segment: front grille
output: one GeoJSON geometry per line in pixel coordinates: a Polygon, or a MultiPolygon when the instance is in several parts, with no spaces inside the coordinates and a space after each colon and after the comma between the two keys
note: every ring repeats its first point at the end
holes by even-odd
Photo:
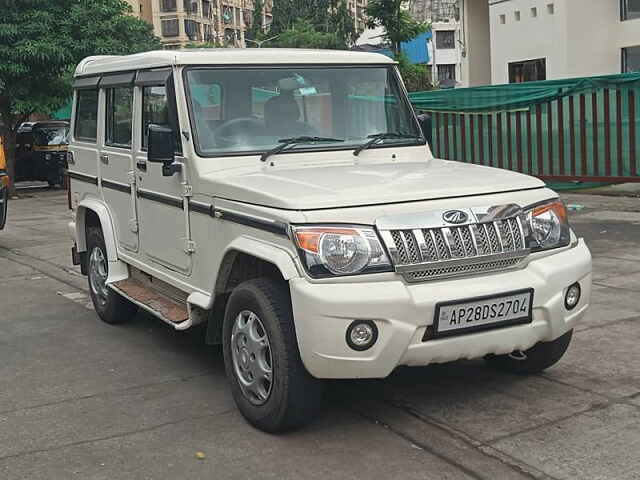
{"type": "Polygon", "coordinates": [[[422,281],[430,279],[499,270],[515,266],[528,254],[525,224],[520,214],[514,216],[458,226],[453,225],[424,228],[396,229],[381,229],[381,234],[391,255],[396,270],[403,274],[408,281],[422,281]]]}
{"type": "Polygon", "coordinates": [[[464,275],[504,270],[513,267],[523,260],[520,256],[515,258],[481,263],[474,263],[456,266],[446,267],[434,267],[419,271],[405,273],[406,280],[415,282],[420,281],[424,281],[433,278],[438,278],[464,275]]]}

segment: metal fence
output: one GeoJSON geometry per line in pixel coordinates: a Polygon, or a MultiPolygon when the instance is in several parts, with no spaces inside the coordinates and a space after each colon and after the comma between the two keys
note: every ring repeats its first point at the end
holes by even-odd
{"type": "MultiPolygon", "coordinates": [[[[432,115],[432,148],[435,156],[442,158],[514,170],[552,181],[615,182],[640,182],[640,161],[637,149],[640,142],[640,86],[632,84],[613,88],[594,88],[574,94],[560,89],[550,101],[539,101],[509,109],[484,112],[443,111],[442,105],[436,110],[423,109],[432,115]]],[[[475,89],[467,89],[470,96],[475,89]]]]}

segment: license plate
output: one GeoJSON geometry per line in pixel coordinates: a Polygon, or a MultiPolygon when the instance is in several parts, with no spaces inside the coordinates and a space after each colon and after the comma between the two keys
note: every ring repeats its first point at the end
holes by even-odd
{"type": "Polygon", "coordinates": [[[452,302],[440,303],[436,305],[434,324],[434,336],[439,337],[447,336],[510,325],[530,323],[532,319],[533,289],[527,289],[498,295],[474,298],[452,302]]]}

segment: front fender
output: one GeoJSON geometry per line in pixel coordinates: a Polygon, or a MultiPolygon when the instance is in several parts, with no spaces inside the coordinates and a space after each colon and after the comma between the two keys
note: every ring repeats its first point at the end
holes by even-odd
{"type": "Polygon", "coordinates": [[[245,236],[240,236],[232,241],[224,251],[223,259],[229,251],[236,251],[250,255],[275,265],[280,271],[284,279],[287,280],[301,276],[292,254],[283,247],[251,237],[245,236]]]}

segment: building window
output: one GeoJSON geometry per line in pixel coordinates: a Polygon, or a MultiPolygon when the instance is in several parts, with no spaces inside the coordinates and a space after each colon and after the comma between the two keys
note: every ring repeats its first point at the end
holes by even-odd
{"type": "Polygon", "coordinates": [[[176,11],[176,0],[161,0],[161,11],[164,12],[172,12],[176,11]]]}
{"type": "Polygon", "coordinates": [[[190,41],[200,41],[201,37],[200,23],[193,20],[184,19],[185,32],[190,41]]]}
{"type": "Polygon", "coordinates": [[[536,60],[531,60],[509,63],[509,83],[520,83],[534,81],[546,80],[546,59],[534,59],[536,60]]]}
{"type": "Polygon", "coordinates": [[[640,72],[640,46],[622,48],[622,73],[640,72]]]}
{"type": "Polygon", "coordinates": [[[456,64],[438,64],[437,69],[438,82],[442,88],[451,88],[455,86],[456,78],[456,64]]]}
{"type": "Polygon", "coordinates": [[[178,19],[173,19],[169,20],[161,20],[161,32],[164,37],[177,37],[179,34],[179,28],[178,19]]]}
{"type": "Polygon", "coordinates": [[[192,0],[185,0],[184,3],[184,9],[186,13],[197,14],[198,12],[198,3],[192,0]]]}
{"type": "Polygon", "coordinates": [[[536,18],[538,16],[538,12],[536,7],[532,7],[531,10],[531,17],[536,18]]]}
{"type": "Polygon", "coordinates": [[[640,0],[621,0],[621,17],[622,21],[635,19],[640,18],[640,0]]]}
{"type": "Polygon", "coordinates": [[[436,33],[436,49],[455,49],[455,30],[437,30],[436,33]]]}
{"type": "Polygon", "coordinates": [[[520,21],[521,17],[521,15],[520,11],[515,11],[514,14],[515,21],[520,21]]]}
{"type": "Polygon", "coordinates": [[[506,16],[505,14],[501,14],[500,16],[499,14],[499,18],[500,24],[506,24],[506,16]]]}
{"type": "Polygon", "coordinates": [[[549,3],[548,5],[547,3],[547,10],[548,14],[553,15],[555,12],[555,8],[553,3],[549,3]]]}

